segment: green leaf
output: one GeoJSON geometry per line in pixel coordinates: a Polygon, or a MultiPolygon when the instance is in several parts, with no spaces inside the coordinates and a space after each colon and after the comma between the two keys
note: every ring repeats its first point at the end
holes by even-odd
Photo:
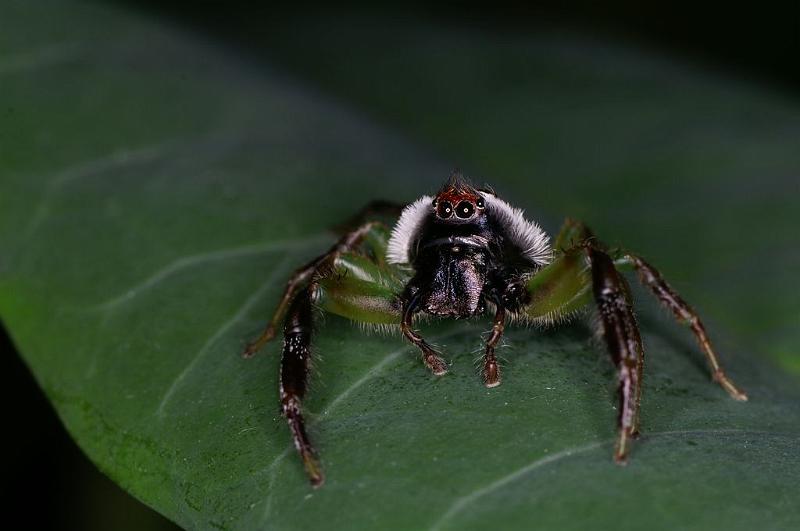
{"type": "MultiPolygon", "coordinates": [[[[369,87],[351,91],[354,99],[419,139],[420,145],[297,81],[175,27],[119,9],[80,4],[9,2],[0,5],[0,83],[4,118],[0,136],[0,314],[24,358],[76,441],[99,467],[135,496],[187,528],[214,528],[513,529],[595,528],[710,529],[797,528],[796,491],[800,463],[797,380],[778,371],[758,352],[775,350],[782,340],[746,323],[750,305],[767,313],[757,322],[785,326],[797,308],[787,284],[794,248],[768,248],[791,237],[791,225],[729,224],[742,216],[761,214],[768,195],[775,209],[791,200],[772,180],[759,181],[768,191],[748,194],[747,168],[764,167],[764,180],[787,171],[798,152],[778,132],[797,131],[798,111],[784,101],[715,83],[614,49],[592,55],[587,45],[564,40],[545,45],[512,38],[494,46],[486,36],[469,34],[448,49],[452,36],[421,27],[362,34],[344,22],[319,63],[306,62],[373,73],[369,87]],[[401,338],[365,334],[340,318],[326,318],[317,337],[314,386],[305,405],[329,480],[323,489],[311,491],[277,410],[278,344],[272,344],[253,361],[239,358],[241,348],[264,324],[290,271],[334,241],[327,229],[375,196],[409,200],[436,187],[456,158],[485,175],[515,203],[541,213],[550,229],[564,213],[584,215],[608,241],[624,241],[647,253],[706,315],[730,373],[750,393],[750,403],[734,403],[713,383],[689,334],[658,315],[644,293],[637,292],[647,353],[642,436],[626,469],[610,459],[615,420],[614,369],[581,323],[546,331],[515,329],[508,333],[504,385],[489,391],[481,385],[472,363],[487,322],[444,322],[423,327],[454,363],[447,377],[433,379],[401,338]],[[393,66],[375,52],[380,37],[415,36],[393,66]],[[726,217],[707,216],[706,202],[722,186],[731,189],[726,217]],[[584,124],[562,82],[572,79],[592,119],[584,124]],[[754,110],[733,132],[716,117],[745,108],[754,110]],[[773,308],[753,292],[762,285],[773,286],[773,308]],[[474,73],[479,79],[441,81],[446,72],[474,73]],[[418,95],[395,99],[424,77],[418,95]],[[681,92],[670,95],[664,84],[677,76],[681,92]],[[718,113],[704,121],[697,113],[709,105],[718,113]],[[676,188],[669,177],[687,171],[676,188]],[[479,69],[466,59],[478,53],[479,69]]],[[[340,91],[359,85],[336,70],[320,81],[340,91]]],[[[311,22],[292,38],[326,35],[311,22]]],[[[275,31],[274,43],[290,42],[289,35],[275,31]]],[[[796,349],[796,329],[783,344],[796,349]]]]}

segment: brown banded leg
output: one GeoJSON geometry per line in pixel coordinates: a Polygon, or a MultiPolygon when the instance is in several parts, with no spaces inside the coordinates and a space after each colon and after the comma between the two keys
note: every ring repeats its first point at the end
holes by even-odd
{"type": "Polygon", "coordinates": [[[438,354],[433,347],[424,340],[418,333],[413,330],[412,323],[413,316],[417,310],[418,296],[415,296],[409,301],[403,304],[403,315],[401,323],[401,330],[404,336],[411,342],[420,349],[425,365],[437,376],[447,373],[447,364],[438,354]]]}
{"type": "Polygon", "coordinates": [[[247,344],[242,354],[243,357],[247,358],[251,357],[275,336],[278,327],[285,314],[289,304],[299,288],[308,282],[313,276],[321,257],[318,257],[295,271],[289,279],[276,309],[266,327],[260,336],[247,344]]]}
{"type": "Polygon", "coordinates": [[[290,303],[299,289],[331,267],[338,256],[358,245],[370,230],[381,223],[377,222],[368,222],[342,236],[327,252],[317,257],[295,271],[288,281],[281,298],[267,326],[259,337],[247,344],[242,354],[245,358],[251,357],[268,342],[273,339],[290,303]]]}
{"type": "Polygon", "coordinates": [[[737,387],[727,376],[722,369],[718,358],[707,335],[705,328],[698,315],[668,284],[657,270],[640,257],[627,253],[626,258],[632,263],[638,274],[640,281],[651,290],[663,305],[672,311],[676,318],[680,321],[687,323],[690,327],[706,356],[711,367],[713,379],[721,385],[729,394],[733,398],[740,401],[747,401],[747,395],[737,387]]]}
{"type": "Polygon", "coordinates": [[[306,393],[311,352],[310,345],[313,326],[312,305],[312,293],[314,288],[313,284],[299,292],[292,301],[286,316],[284,327],[284,341],[281,361],[279,390],[280,394],[281,412],[288,422],[295,447],[298,451],[311,484],[315,487],[321,486],[325,480],[318,461],[316,452],[307,436],[300,403],[306,393]]]}
{"type": "Polygon", "coordinates": [[[501,376],[495,353],[496,346],[500,341],[504,332],[505,320],[505,310],[503,306],[497,304],[494,318],[492,331],[486,345],[482,375],[483,375],[485,386],[489,388],[499,386],[501,382],[501,376]]]}
{"type": "Polygon", "coordinates": [[[612,260],[606,253],[588,246],[587,251],[591,265],[594,296],[598,307],[601,328],[608,350],[617,366],[619,383],[619,414],[618,418],[619,434],[615,451],[615,460],[620,464],[626,463],[630,441],[638,433],[639,412],[641,393],[641,384],[644,355],[639,331],[632,310],[627,285],[616,269],[612,260]]]}

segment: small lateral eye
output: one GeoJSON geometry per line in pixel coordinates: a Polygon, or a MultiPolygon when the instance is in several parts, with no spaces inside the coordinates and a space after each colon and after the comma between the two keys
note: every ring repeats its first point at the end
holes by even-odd
{"type": "Polygon", "coordinates": [[[480,209],[482,209],[486,206],[485,205],[483,198],[478,198],[476,202],[476,206],[480,209]]]}
{"type": "Polygon", "coordinates": [[[466,219],[472,216],[475,209],[472,203],[468,201],[460,201],[456,209],[456,213],[458,217],[466,219]]]}
{"type": "Polygon", "coordinates": [[[437,215],[441,218],[445,219],[450,217],[453,213],[453,209],[451,203],[447,201],[443,201],[438,204],[437,209],[437,215]]]}

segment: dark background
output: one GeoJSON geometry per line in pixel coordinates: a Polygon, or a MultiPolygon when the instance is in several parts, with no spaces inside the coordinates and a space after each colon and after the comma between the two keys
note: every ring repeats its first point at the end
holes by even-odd
{"type": "MultiPolygon", "coordinates": [[[[380,7],[358,2],[335,8],[339,11],[367,11],[384,17],[413,17],[448,26],[484,27],[493,30],[509,28],[519,32],[566,30],[647,49],[721,74],[773,88],[795,98],[800,90],[800,3],[790,8],[762,2],[743,7],[669,3],[663,5],[630,1],[598,2],[548,2],[531,5],[509,2],[494,2],[490,8],[476,2],[430,6],[422,3],[387,3],[380,7]]],[[[0,350],[4,374],[3,401],[9,419],[6,440],[10,469],[5,475],[2,496],[7,507],[6,522],[25,521],[30,528],[98,530],[115,529],[171,529],[171,524],[123,492],[89,462],[67,435],[54,412],[15,350],[5,330],[0,329],[0,350]]],[[[250,2],[198,2],[189,7],[181,1],[129,1],[118,3],[149,13],[155,17],[164,17],[237,47],[256,60],[270,58],[261,38],[265,22],[287,14],[264,5],[253,7],[250,2]]],[[[294,5],[293,10],[314,9],[314,4],[294,5]]],[[[327,7],[333,24],[336,14],[327,7]]]]}
{"type": "Polygon", "coordinates": [[[291,7],[236,0],[228,2],[201,0],[188,7],[185,2],[174,0],[128,0],[121,3],[166,16],[257,52],[263,52],[260,38],[270,22],[287,14],[322,10],[334,21],[337,14],[358,11],[389,18],[413,17],[448,26],[458,25],[529,32],[564,30],[612,40],[664,54],[730,75],[772,85],[797,94],[800,89],[800,3],[771,1],[753,3],[719,2],[642,2],[634,0],[609,0],[604,2],[573,0],[538,2],[505,1],[483,2],[343,2],[333,8],[322,2],[292,2],[291,7]]]}

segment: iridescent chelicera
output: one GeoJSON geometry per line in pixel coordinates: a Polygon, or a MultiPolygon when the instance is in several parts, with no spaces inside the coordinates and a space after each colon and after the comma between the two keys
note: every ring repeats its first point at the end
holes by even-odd
{"type": "Polygon", "coordinates": [[[371,203],[349,222],[344,234],[330,250],[295,271],[288,282],[277,309],[261,336],[247,346],[243,355],[248,358],[273,337],[282,322],[284,337],[280,376],[280,405],[312,486],[321,486],[325,479],[316,452],[307,436],[301,406],[307,388],[315,307],[361,323],[396,329],[421,352],[423,362],[436,376],[446,374],[448,366],[440,355],[413,327],[414,318],[421,313],[442,317],[465,318],[491,312],[494,324],[485,346],[481,374],[485,386],[492,388],[501,384],[501,373],[495,352],[508,320],[544,325],[560,322],[593,304],[598,315],[597,325],[618,371],[619,413],[614,458],[621,465],[627,461],[631,440],[638,435],[643,361],[643,349],[627,283],[619,271],[633,269],[640,280],[677,319],[689,325],[710,365],[713,378],[734,400],[747,401],[747,396],[725,375],[699,316],[666,282],[658,271],[641,257],[626,251],[606,248],[583,223],[568,218],[551,246],[548,234],[488,188],[476,189],[457,173],[452,175],[435,196],[424,196],[404,207],[381,201],[371,203]],[[377,218],[400,214],[392,230],[377,218]]]}

